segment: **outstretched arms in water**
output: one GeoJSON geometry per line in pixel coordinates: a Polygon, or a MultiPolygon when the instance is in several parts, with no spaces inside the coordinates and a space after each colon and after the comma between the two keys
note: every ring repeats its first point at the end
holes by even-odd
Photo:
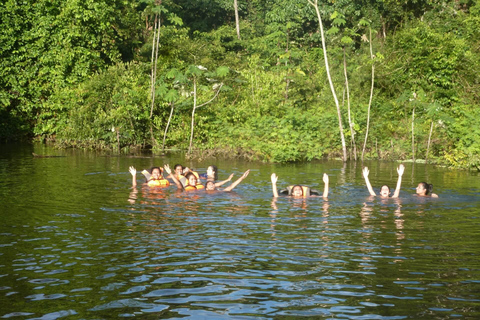
{"type": "Polygon", "coordinates": [[[131,173],[132,177],[132,187],[136,187],[137,186],[136,177],[136,168],[132,166],[129,167],[129,172],[131,173]]]}
{"type": "Polygon", "coordinates": [[[401,186],[403,173],[404,173],[405,168],[403,164],[400,164],[398,168],[397,167],[398,179],[395,191],[393,196],[391,197],[394,198],[398,198],[401,186]]]}
{"type": "Polygon", "coordinates": [[[183,187],[179,180],[175,177],[175,174],[172,174],[172,172],[168,164],[165,164],[164,167],[165,170],[170,176],[179,189],[182,189],[183,187]]]}
{"type": "Polygon", "coordinates": [[[218,182],[215,183],[216,188],[217,187],[221,186],[232,179],[234,175],[233,172],[229,177],[228,179],[218,182]]]}
{"type": "Polygon", "coordinates": [[[329,188],[329,178],[327,174],[325,172],[323,175],[324,188],[323,197],[324,199],[328,198],[329,188]]]}
{"type": "Polygon", "coordinates": [[[376,196],[375,192],[374,192],[368,177],[369,175],[369,171],[368,167],[364,167],[362,171],[363,175],[365,179],[366,185],[371,196],[376,196]]]}
{"type": "Polygon", "coordinates": [[[279,196],[276,184],[278,179],[278,176],[274,173],[272,173],[271,178],[272,187],[273,197],[277,198],[279,196]]]}
{"type": "MultiPolygon", "coordinates": [[[[232,190],[244,179],[248,176],[250,169],[248,169],[240,178],[233,182],[233,183],[223,190],[227,192],[232,190]]],[[[230,175],[233,176],[233,175],[234,174],[230,175]]]]}

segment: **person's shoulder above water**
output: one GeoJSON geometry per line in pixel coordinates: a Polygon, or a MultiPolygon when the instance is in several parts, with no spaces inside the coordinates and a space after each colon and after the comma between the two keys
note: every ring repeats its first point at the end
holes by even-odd
{"type": "MultiPolygon", "coordinates": [[[[292,185],[280,191],[280,194],[296,197],[307,197],[319,195],[321,194],[318,191],[314,190],[307,186],[299,185],[292,185]]],[[[273,196],[278,198],[279,194],[276,184],[278,180],[278,176],[274,173],[272,173],[271,178],[273,196]]],[[[324,188],[323,197],[326,198],[328,197],[328,193],[329,177],[325,172],[323,175],[324,188]]]]}

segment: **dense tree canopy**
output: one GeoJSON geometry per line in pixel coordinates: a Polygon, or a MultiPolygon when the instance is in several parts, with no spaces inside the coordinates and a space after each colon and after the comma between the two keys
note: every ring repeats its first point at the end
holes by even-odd
{"type": "MultiPolygon", "coordinates": [[[[330,92],[316,13],[306,0],[237,0],[240,20],[241,40],[236,36],[234,0],[209,0],[187,1],[156,0],[128,1],[111,0],[23,1],[6,0],[0,4],[0,114],[2,118],[0,135],[4,140],[31,137],[55,140],[59,145],[105,148],[128,152],[129,148],[139,146],[160,149],[164,135],[167,148],[187,149],[192,131],[195,151],[230,154],[269,161],[296,161],[341,155],[341,147],[336,109],[330,92]],[[160,27],[154,103],[149,93],[156,25],[160,27]],[[221,85],[221,90],[214,100],[209,100],[221,85]],[[209,102],[192,113],[193,107],[209,102]]],[[[387,0],[349,1],[320,1],[319,7],[325,30],[326,47],[333,83],[339,98],[342,121],[351,120],[352,129],[347,125],[344,129],[349,155],[353,159],[352,135],[365,136],[373,65],[375,65],[367,158],[394,159],[421,158],[461,167],[480,167],[479,101],[480,97],[480,3],[476,1],[387,0]],[[348,78],[351,115],[347,120],[346,73],[348,78]]]]}

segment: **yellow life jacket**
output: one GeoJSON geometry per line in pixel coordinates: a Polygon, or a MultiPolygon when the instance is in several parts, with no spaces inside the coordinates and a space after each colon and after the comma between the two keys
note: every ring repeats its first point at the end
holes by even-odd
{"type": "Polygon", "coordinates": [[[198,190],[206,188],[201,184],[198,184],[195,186],[188,185],[183,188],[187,191],[198,190]]]}
{"type": "Polygon", "coordinates": [[[147,185],[150,187],[156,187],[165,186],[165,187],[170,185],[169,181],[165,179],[152,179],[147,182],[147,185]]]}
{"type": "MultiPolygon", "coordinates": [[[[186,188],[188,185],[188,181],[186,177],[182,175],[180,175],[179,178],[177,178],[184,188],[186,188]]],[[[200,181],[199,174],[195,171],[190,171],[191,173],[195,175],[197,181],[197,185],[201,183],[198,181],[200,181]]]]}

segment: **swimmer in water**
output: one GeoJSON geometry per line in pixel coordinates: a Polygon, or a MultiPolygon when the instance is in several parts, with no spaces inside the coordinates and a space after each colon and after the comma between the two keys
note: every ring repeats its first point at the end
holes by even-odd
{"type": "Polygon", "coordinates": [[[433,185],[425,182],[420,182],[422,183],[419,183],[416,189],[416,195],[418,196],[427,197],[438,198],[438,195],[434,193],[432,193],[433,189],[433,185]]]}
{"type": "MultiPolygon", "coordinates": [[[[146,184],[150,187],[164,186],[163,187],[169,186],[170,183],[163,177],[162,172],[163,170],[159,167],[152,167],[149,171],[145,170],[141,172],[147,177],[147,179],[146,184]]],[[[129,167],[129,172],[131,173],[132,177],[132,187],[136,187],[137,186],[136,175],[136,168],[132,166],[129,167]]]]}
{"type": "MultiPolygon", "coordinates": [[[[393,198],[398,198],[401,186],[402,178],[405,168],[403,164],[400,164],[397,170],[398,175],[398,179],[395,191],[392,197],[393,198]]],[[[368,177],[369,175],[369,171],[368,167],[364,167],[362,171],[369,192],[371,196],[376,196],[376,195],[372,187],[368,177]]],[[[387,185],[383,185],[380,190],[380,192],[379,196],[383,198],[388,198],[390,194],[390,189],[387,185]]]]}
{"type": "MultiPolygon", "coordinates": [[[[180,180],[183,176],[184,171],[184,167],[180,164],[175,164],[174,168],[174,172],[173,174],[180,182],[180,180]]],[[[170,173],[166,178],[172,179],[172,173],[170,173]]]]}
{"type": "Polygon", "coordinates": [[[206,182],[205,186],[205,190],[208,191],[219,191],[228,192],[232,190],[242,181],[248,176],[250,169],[243,173],[243,175],[227,187],[225,189],[221,190],[217,189],[217,184],[213,181],[210,180],[206,182]]]}
{"type": "MultiPolygon", "coordinates": [[[[308,187],[299,185],[288,186],[286,189],[280,191],[280,193],[297,198],[313,196],[320,196],[319,192],[308,187]]],[[[276,184],[279,177],[274,173],[272,173],[271,177],[273,196],[275,198],[279,197],[279,195],[276,184]]],[[[328,198],[329,186],[329,179],[328,175],[324,172],[323,177],[324,187],[323,198],[326,199],[328,198]]]]}
{"type": "Polygon", "coordinates": [[[189,171],[180,181],[177,179],[175,174],[172,174],[172,172],[168,164],[167,163],[164,167],[166,172],[168,173],[179,189],[183,189],[187,191],[195,190],[204,189],[204,187],[199,181],[197,176],[193,171],[189,171]]]}
{"type": "Polygon", "coordinates": [[[228,179],[221,181],[217,182],[218,178],[218,170],[217,166],[213,165],[209,165],[207,169],[207,173],[200,176],[200,178],[208,180],[206,181],[209,182],[214,182],[216,187],[222,186],[224,184],[232,179],[234,175],[233,173],[230,175],[228,179]]]}

